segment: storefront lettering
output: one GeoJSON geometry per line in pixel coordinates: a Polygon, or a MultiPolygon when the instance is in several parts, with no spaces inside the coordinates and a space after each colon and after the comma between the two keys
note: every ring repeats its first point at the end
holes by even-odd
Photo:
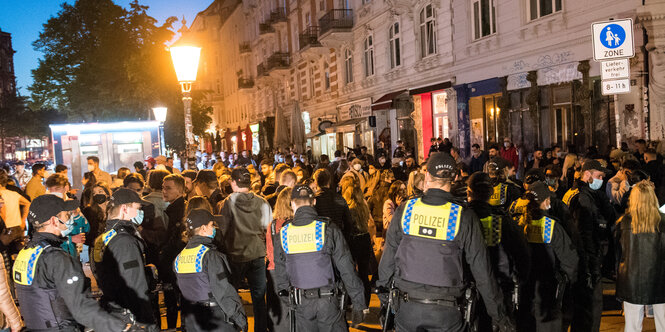
{"type": "Polygon", "coordinates": [[[337,108],[339,116],[339,122],[355,119],[359,118],[368,117],[372,114],[371,105],[371,100],[372,99],[368,98],[363,99],[344,104],[338,105],[337,108]]]}

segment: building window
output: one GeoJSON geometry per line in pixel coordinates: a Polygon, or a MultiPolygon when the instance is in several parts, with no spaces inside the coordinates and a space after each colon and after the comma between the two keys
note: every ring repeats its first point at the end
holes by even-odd
{"type": "Polygon", "coordinates": [[[390,54],[390,60],[391,68],[397,67],[401,65],[401,50],[400,39],[401,33],[399,23],[395,22],[390,28],[389,34],[390,54]]]}
{"type": "Polygon", "coordinates": [[[561,11],[562,7],[562,0],[527,0],[527,4],[529,16],[530,20],[534,20],[544,16],[550,15],[550,14],[561,11]]]}
{"type": "Polygon", "coordinates": [[[436,26],[434,10],[433,6],[430,4],[423,8],[420,12],[420,33],[421,55],[423,58],[431,55],[436,53],[436,34],[435,30],[436,26]]]}
{"type": "Polygon", "coordinates": [[[350,49],[346,49],[344,54],[345,72],[345,83],[352,83],[353,81],[353,58],[352,53],[350,49]]]}
{"type": "Polygon", "coordinates": [[[365,75],[366,77],[374,75],[374,52],[373,37],[368,35],[364,42],[364,57],[365,75]]]}
{"type": "Polygon", "coordinates": [[[475,0],[473,3],[473,38],[477,39],[496,33],[495,11],[494,0],[475,0]]]}
{"type": "Polygon", "coordinates": [[[315,76],[314,69],[315,68],[311,67],[309,69],[309,93],[310,98],[314,98],[315,96],[315,89],[314,78],[315,76]]]}

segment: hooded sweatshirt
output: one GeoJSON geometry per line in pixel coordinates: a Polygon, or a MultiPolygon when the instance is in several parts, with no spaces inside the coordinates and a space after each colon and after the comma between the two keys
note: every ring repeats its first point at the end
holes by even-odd
{"type": "Polygon", "coordinates": [[[224,200],[220,212],[223,218],[221,222],[220,228],[223,234],[227,254],[232,262],[247,262],[266,256],[266,251],[265,236],[267,228],[272,219],[272,211],[269,204],[263,198],[252,193],[233,193],[224,200]]]}

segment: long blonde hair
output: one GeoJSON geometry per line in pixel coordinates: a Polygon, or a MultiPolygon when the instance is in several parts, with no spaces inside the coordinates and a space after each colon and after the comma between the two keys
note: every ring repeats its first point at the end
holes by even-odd
{"type": "Polygon", "coordinates": [[[353,176],[342,178],[340,185],[342,190],[342,195],[348,205],[356,227],[359,232],[363,233],[368,231],[368,224],[370,216],[369,208],[366,201],[365,201],[363,192],[359,185],[353,176]]]}
{"type": "Polygon", "coordinates": [[[292,188],[288,187],[280,192],[277,198],[273,212],[273,219],[277,220],[278,219],[285,220],[293,218],[294,214],[291,205],[291,198],[292,188]]]}
{"type": "Polygon", "coordinates": [[[567,175],[567,170],[572,167],[574,167],[577,161],[577,155],[573,153],[569,153],[565,156],[562,168],[562,173],[561,180],[563,180],[567,175]]]}
{"type": "Polygon", "coordinates": [[[661,217],[658,207],[658,201],[654,190],[654,186],[649,180],[643,180],[634,185],[630,193],[628,213],[630,214],[631,218],[632,234],[644,233],[655,233],[658,229],[661,217]]]}

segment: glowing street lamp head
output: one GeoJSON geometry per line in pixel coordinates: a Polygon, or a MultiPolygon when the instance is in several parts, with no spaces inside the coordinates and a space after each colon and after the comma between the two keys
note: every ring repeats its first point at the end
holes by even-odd
{"type": "Polygon", "coordinates": [[[162,123],[166,121],[167,112],[167,108],[165,107],[154,107],[152,109],[156,120],[162,123]]]}
{"type": "Polygon", "coordinates": [[[200,56],[201,48],[193,46],[173,46],[169,48],[175,69],[177,78],[179,82],[194,82],[196,79],[200,56]]]}

